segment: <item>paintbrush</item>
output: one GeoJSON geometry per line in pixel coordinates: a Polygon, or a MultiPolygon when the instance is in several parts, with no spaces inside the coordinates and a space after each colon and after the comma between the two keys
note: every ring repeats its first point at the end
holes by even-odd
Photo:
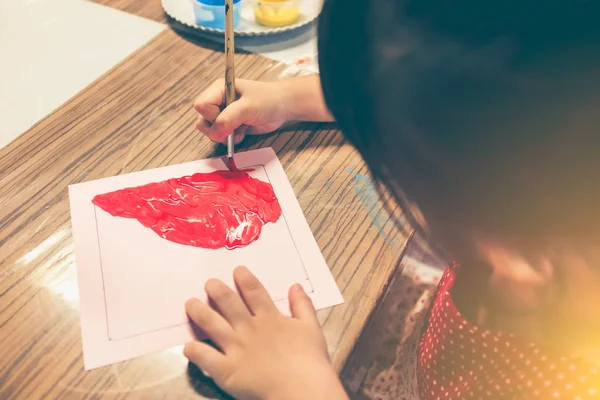
{"type": "MultiPolygon", "coordinates": [[[[234,101],[236,96],[235,81],[235,71],[234,56],[235,52],[234,47],[234,23],[233,0],[225,0],[225,50],[226,60],[225,83],[225,107],[227,107],[234,101]]],[[[238,171],[234,161],[234,132],[231,132],[227,139],[227,167],[232,171],[238,171]]]]}

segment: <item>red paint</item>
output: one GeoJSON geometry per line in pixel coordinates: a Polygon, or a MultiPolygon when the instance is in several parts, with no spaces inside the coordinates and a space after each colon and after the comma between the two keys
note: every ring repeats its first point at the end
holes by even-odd
{"type": "Polygon", "coordinates": [[[263,225],[269,222],[276,222],[281,215],[281,209],[271,185],[251,177],[245,172],[216,171],[211,173],[198,173],[188,176],[116,191],[95,196],[92,203],[114,216],[137,219],[142,225],[151,229],[160,236],[175,243],[211,249],[227,248],[232,249],[246,246],[259,238],[263,225]]]}

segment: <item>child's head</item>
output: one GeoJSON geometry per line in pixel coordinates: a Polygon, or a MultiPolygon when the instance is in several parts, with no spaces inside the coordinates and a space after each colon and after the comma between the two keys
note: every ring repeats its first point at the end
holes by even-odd
{"type": "Polygon", "coordinates": [[[319,58],[323,88],[327,104],[351,143],[359,150],[376,179],[394,193],[398,201],[406,206],[405,198],[419,206],[434,238],[462,261],[476,254],[475,237],[492,239],[522,249],[545,248],[555,242],[586,242],[600,246],[600,139],[600,2],[596,0],[532,1],[496,1],[386,0],[356,1],[326,0],[319,25],[319,58]]]}

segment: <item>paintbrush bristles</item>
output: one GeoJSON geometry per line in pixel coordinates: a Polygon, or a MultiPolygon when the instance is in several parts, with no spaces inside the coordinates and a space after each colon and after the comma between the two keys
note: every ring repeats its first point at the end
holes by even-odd
{"type": "MultiPolygon", "coordinates": [[[[235,82],[235,69],[234,56],[235,52],[234,47],[234,23],[233,0],[225,0],[225,49],[226,61],[225,84],[225,107],[229,106],[235,99],[236,95],[235,82]]],[[[232,132],[227,141],[228,157],[232,158],[234,153],[233,132],[232,132]]]]}

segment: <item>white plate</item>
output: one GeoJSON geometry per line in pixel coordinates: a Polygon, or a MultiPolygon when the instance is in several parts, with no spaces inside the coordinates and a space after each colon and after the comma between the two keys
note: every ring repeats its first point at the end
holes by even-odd
{"type": "MultiPolygon", "coordinates": [[[[251,1],[247,0],[241,0],[241,20],[235,30],[235,34],[242,36],[257,36],[268,35],[297,29],[307,25],[314,21],[318,16],[322,8],[322,0],[301,0],[299,20],[294,24],[286,27],[272,28],[259,25],[255,22],[254,14],[251,1]]],[[[195,17],[192,3],[188,0],[161,0],[163,8],[170,17],[185,25],[202,31],[216,33],[224,33],[223,29],[217,29],[200,26],[195,23],[195,17]]]]}

